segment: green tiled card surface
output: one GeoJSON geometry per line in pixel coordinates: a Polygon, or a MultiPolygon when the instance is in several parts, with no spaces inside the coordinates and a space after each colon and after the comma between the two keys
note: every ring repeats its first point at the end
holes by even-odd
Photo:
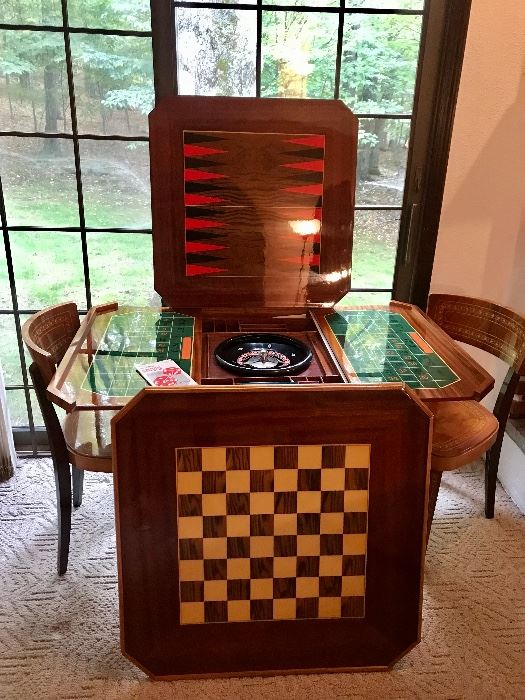
{"type": "Polygon", "coordinates": [[[327,322],[335,335],[356,374],[356,382],[366,383],[405,382],[408,386],[417,389],[443,388],[460,380],[457,376],[437,353],[425,351],[409,334],[415,333],[420,337],[408,321],[398,313],[382,310],[369,309],[336,312],[326,317],[327,322]]]}
{"type": "Polygon", "coordinates": [[[147,384],[134,368],[135,363],[155,362],[172,358],[187,374],[191,373],[191,353],[187,359],[182,359],[183,344],[185,337],[186,356],[193,343],[194,318],[173,312],[163,312],[152,310],[118,312],[112,315],[91,363],[82,386],[83,389],[105,395],[126,397],[135,395],[147,384]]]}

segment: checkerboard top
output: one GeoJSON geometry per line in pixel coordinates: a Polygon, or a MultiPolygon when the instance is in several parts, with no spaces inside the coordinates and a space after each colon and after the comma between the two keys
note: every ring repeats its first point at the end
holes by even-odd
{"type": "Polygon", "coordinates": [[[352,381],[356,383],[404,382],[413,389],[440,389],[455,383],[460,379],[444,361],[401,314],[385,310],[370,309],[364,310],[341,311],[328,315],[326,319],[354,372],[352,381]]]}
{"type": "Polygon", "coordinates": [[[363,617],[364,611],[370,445],[323,445],[271,446],[177,449],[177,468],[180,612],[180,624],[318,618],[363,617]]]}
{"type": "Polygon", "coordinates": [[[193,317],[170,311],[161,311],[157,309],[119,310],[111,316],[99,343],[82,385],[82,389],[111,397],[127,397],[136,395],[147,383],[134,369],[135,363],[145,363],[173,359],[186,373],[191,374],[194,321],[193,317]]]}

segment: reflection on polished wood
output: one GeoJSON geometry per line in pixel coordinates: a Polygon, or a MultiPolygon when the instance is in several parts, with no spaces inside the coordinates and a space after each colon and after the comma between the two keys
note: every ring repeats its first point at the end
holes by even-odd
{"type": "Polygon", "coordinates": [[[498,465],[505,428],[515,390],[520,377],[525,374],[525,318],[510,309],[485,300],[456,295],[434,294],[429,297],[428,314],[450,337],[488,352],[506,363],[509,369],[496,402],[493,414],[479,404],[472,401],[438,403],[431,406],[435,416],[432,450],[432,484],[429,505],[429,530],[434,511],[442,472],[468,464],[485,453],[485,513],[488,518],[493,517],[498,465]]]}
{"type": "MultiPolygon", "coordinates": [[[[67,410],[80,409],[120,409],[146,384],[133,369],[133,362],[139,361],[145,346],[149,346],[156,359],[164,359],[164,347],[158,343],[156,319],[161,319],[162,309],[141,309],[111,305],[92,308],[84,320],[48,387],[48,394],[53,401],[67,410]],[[100,379],[91,364],[102,342],[103,348],[102,362],[104,373],[100,379]],[[128,330],[134,324],[133,314],[149,316],[150,321],[141,321],[140,332],[128,330]],[[105,334],[113,320],[114,331],[109,339],[105,334]],[[119,383],[112,379],[113,372],[119,373],[119,383]],[[89,372],[95,375],[96,382],[89,382],[89,372]]],[[[278,310],[240,308],[195,310],[186,319],[193,319],[191,365],[191,375],[199,384],[230,385],[245,383],[243,379],[229,374],[217,365],[213,356],[214,349],[220,341],[237,333],[270,332],[289,334],[306,342],[313,349],[314,359],[311,367],[296,376],[283,379],[290,384],[313,382],[322,384],[355,382],[355,374],[326,320],[332,309],[304,309],[283,308],[278,310]]],[[[493,378],[418,308],[393,301],[388,307],[361,307],[399,313],[415,328],[423,341],[429,343],[460,379],[446,387],[430,389],[416,388],[419,399],[426,401],[449,399],[480,399],[492,388],[493,378]]],[[[189,312],[179,311],[180,316],[189,312]]]]}
{"type": "Polygon", "coordinates": [[[334,303],[349,291],[355,185],[358,120],[340,100],[321,100],[169,96],[160,101],[150,115],[150,149],[154,269],[156,289],[166,303],[176,308],[237,307],[242,303],[255,308],[292,306],[303,308],[309,304],[334,303]]]}
{"type": "Polygon", "coordinates": [[[431,414],[409,389],[397,386],[201,387],[169,389],[146,388],[113,419],[113,437],[122,652],[154,678],[163,679],[204,675],[285,673],[389,667],[419,641],[430,442],[431,414]]]}

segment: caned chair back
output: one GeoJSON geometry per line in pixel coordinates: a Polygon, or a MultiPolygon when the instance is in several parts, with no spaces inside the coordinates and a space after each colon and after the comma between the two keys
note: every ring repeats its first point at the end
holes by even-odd
{"type": "Polygon", "coordinates": [[[73,301],[48,307],[30,317],[25,323],[22,329],[23,340],[34,362],[38,365],[43,381],[48,384],[55,372],[56,367],[62,359],[80,325],[77,307],[73,301]]]}
{"type": "Polygon", "coordinates": [[[474,346],[486,351],[507,363],[516,374],[521,375],[525,373],[525,318],[508,308],[488,301],[464,296],[441,294],[429,295],[427,314],[454,339],[474,346]]]}

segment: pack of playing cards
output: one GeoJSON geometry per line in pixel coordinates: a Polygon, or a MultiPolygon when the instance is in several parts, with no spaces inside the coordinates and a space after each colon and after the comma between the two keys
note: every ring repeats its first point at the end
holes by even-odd
{"type": "Polygon", "coordinates": [[[159,387],[168,387],[188,385],[195,385],[196,383],[177,363],[170,359],[166,359],[158,362],[142,364],[135,364],[135,368],[140,375],[151,385],[159,387]]]}

